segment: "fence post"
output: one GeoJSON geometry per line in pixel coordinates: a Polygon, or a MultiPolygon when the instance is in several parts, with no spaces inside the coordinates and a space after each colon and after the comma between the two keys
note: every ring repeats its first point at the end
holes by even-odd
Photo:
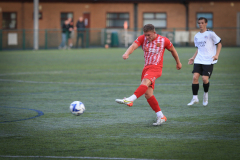
{"type": "Polygon", "coordinates": [[[45,49],[48,49],[48,45],[47,47],[48,42],[47,33],[48,35],[47,31],[48,32],[46,28],[45,31],[45,49]]]}
{"type": "Polygon", "coordinates": [[[0,28],[0,52],[2,49],[2,30],[0,28]]]}
{"type": "Polygon", "coordinates": [[[107,43],[107,37],[106,28],[104,28],[104,47],[107,43]]]}
{"type": "Polygon", "coordinates": [[[25,29],[23,29],[22,32],[22,49],[25,50],[25,29]]]}
{"type": "Polygon", "coordinates": [[[87,27],[86,32],[87,30],[86,39],[86,48],[90,47],[89,46],[89,29],[87,27]]]}

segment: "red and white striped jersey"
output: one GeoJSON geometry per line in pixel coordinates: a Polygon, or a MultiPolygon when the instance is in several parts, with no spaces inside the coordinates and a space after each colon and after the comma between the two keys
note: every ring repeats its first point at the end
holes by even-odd
{"type": "Polygon", "coordinates": [[[158,35],[157,36],[153,41],[149,42],[144,35],[142,35],[138,37],[134,42],[138,44],[138,46],[142,46],[143,52],[144,50],[145,66],[152,65],[158,65],[162,67],[163,65],[163,59],[165,48],[168,49],[170,49],[172,46],[172,44],[168,38],[158,35]]]}

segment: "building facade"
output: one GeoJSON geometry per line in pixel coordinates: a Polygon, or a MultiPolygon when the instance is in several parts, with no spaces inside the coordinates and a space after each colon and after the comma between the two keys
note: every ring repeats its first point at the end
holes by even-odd
{"type": "MultiPolygon", "coordinates": [[[[211,1],[201,0],[150,0],[146,2],[141,0],[87,0],[74,0],[70,1],[56,0],[41,0],[39,3],[39,29],[61,29],[61,25],[64,20],[69,17],[72,17],[75,25],[80,16],[83,16],[85,24],[90,30],[99,29],[122,29],[124,21],[128,21],[128,29],[132,31],[141,29],[145,24],[150,23],[154,24],[157,30],[165,35],[174,31],[174,35],[169,35],[174,37],[174,41],[181,43],[190,42],[194,34],[198,31],[197,20],[198,17],[203,16],[207,17],[209,21],[208,24],[210,29],[213,29],[223,40],[223,45],[230,46],[240,45],[240,34],[239,30],[240,26],[240,1],[216,0],[211,1]],[[188,36],[187,40],[183,39],[188,36]]],[[[0,3],[0,30],[10,30],[33,29],[33,0],[2,0],[0,3]]],[[[94,36],[90,39],[94,41],[94,36]]]]}

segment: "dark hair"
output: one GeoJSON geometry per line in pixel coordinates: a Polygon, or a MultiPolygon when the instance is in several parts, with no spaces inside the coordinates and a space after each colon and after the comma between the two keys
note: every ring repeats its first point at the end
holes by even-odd
{"type": "Polygon", "coordinates": [[[200,20],[204,20],[206,24],[208,21],[205,17],[201,17],[197,19],[200,20]]]}
{"type": "Polygon", "coordinates": [[[146,24],[143,28],[143,30],[144,32],[155,31],[155,27],[151,24],[146,24]]]}

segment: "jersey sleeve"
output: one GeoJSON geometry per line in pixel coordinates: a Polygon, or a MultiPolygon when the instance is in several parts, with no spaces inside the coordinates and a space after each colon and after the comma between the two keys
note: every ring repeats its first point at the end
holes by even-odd
{"type": "Polygon", "coordinates": [[[165,41],[164,46],[166,49],[170,49],[173,45],[169,39],[165,37],[165,41]]]}
{"type": "Polygon", "coordinates": [[[211,37],[215,45],[216,45],[221,42],[221,38],[218,36],[217,36],[215,32],[212,32],[211,35],[211,37]]]}
{"type": "Polygon", "coordinates": [[[143,44],[145,36],[143,35],[142,35],[138,37],[134,42],[138,44],[138,46],[141,46],[143,44]]]}

